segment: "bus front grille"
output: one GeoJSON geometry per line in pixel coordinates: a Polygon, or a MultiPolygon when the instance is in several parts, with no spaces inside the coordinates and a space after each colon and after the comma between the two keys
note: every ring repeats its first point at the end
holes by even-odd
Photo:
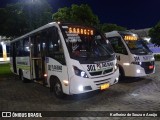
{"type": "Polygon", "coordinates": [[[113,68],[105,70],[104,70],[103,74],[105,74],[109,73],[113,71],[113,68]]]}
{"type": "Polygon", "coordinates": [[[100,87],[100,86],[106,83],[109,83],[110,78],[107,79],[95,81],[94,82],[99,89],[100,87]]]}
{"type": "Polygon", "coordinates": [[[112,72],[113,70],[113,68],[109,69],[102,71],[90,72],[90,74],[91,76],[104,75],[112,72]]]}
{"type": "Polygon", "coordinates": [[[98,71],[96,72],[90,72],[91,77],[92,76],[101,75],[102,73],[102,71],[98,71]]]}

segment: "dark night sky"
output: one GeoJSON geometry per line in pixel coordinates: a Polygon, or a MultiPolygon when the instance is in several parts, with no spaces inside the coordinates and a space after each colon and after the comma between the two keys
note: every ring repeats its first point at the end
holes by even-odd
{"type": "MultiPolygon", "coordinates": [[[[55,12],[59,9],[57,8],[65,7],[69,7],[73,4],[87,4],[91,7],[93,11],[99,18],[102,24],[103,23],[112,23],[125,27],[129,29],[139,29],[148,28],[153,26],[157,24],[158,21],[160,21],[160,0],[116,0],[48,0],[51,5],[53,8],[53,12],[55,12]]],[[[7,4],[5,3],[13,3],[21,0],[0,0],[0,6],[4,6],[3,7],[7,4]]]]}

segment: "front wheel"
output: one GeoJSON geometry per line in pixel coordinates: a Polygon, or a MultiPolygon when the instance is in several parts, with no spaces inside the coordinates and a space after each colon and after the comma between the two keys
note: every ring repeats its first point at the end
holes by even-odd
{"type": "Polygon", "coordinates": [[[62,88],[61,82],[57,79],[55,77],[54,81],[52,78],[51,80],[50,84],[51,82],[50,89],[50,90],[54,92],[55,96],[58,98],[63,98],[64,96],[64,94],[62,88]]]}
{"type": "Polygon", "coordinates": [[[124,80],[125,76],[124,77],[124,73],[122,69],[119,69],[119,81],[120,81],[124,80]]]}
{"type": "Polygon", "coordinates": [[[23,82],[25,83],[26,81],[26,79],[24,78],[22,70],[20,70],[19,73],[19,79],[23,82]]]}

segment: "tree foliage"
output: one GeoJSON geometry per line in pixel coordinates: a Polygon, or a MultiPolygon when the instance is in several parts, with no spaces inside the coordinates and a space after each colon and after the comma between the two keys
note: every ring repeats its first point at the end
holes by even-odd
{"type": "Polygon", "coordinates": [[[46,0],[38,0],[34,1],[28,0],[24,2],[19,2],[14,4],[10,4],[5,7],[0,9],[0,30],[0,35],[6,36],[9,37],[16,37],[26,33],[39,27],[51,21],[52,21],[52,14],[51,12],[52,10],[50,6],[47,2],[46,0]]]}
{"type": "Polygon", "coordinates": [[[149,36],[151,37],[151,42],[159,46],[160,46],[160,22],[158,22],[157,25],[156,25],[152,28],[151,28],[149,32],[149,36]]]}
{"type": "Polygon", "coordinates": [[[23,34],[24,30],[26,26],[25,17],[23,12],[21,8],[20,9],[21,4],[19,3],[15,3],[17,4],[11,5],[13,4],[7,5],[8,6],[4,9],[6,13],[4,16],[5,20],[2,25],[4,26],[2,30],[1,28],[2,34],[2,35],[9,36],[7,37],[13,36],[17,36],[21,34],[23,34]]]}
{"type": "Polygon", "coordinates": [[[74,4],[70,7],[66,7],[58,9],[58,12],[52,14],[52,9],[50,5],[48,4],[47,0],[22,0],[25,2],[19,2],[14,4],[10,4],[8,5],[4,8],[0,8],[0,35],[6,36],[9,37],[16,37],[22,35],[39,27],[52,21],[58,21],[75,22],[93,26],[97,27],[103,31],[104,32],[108,32],[114,30],[125,30],[125,28],[120,26],[118,26],[115,24],[101,24],[100,26],[100,22],[98,16],[94,14],[91,8],[87,5],[81,4],[83,5],[78,5],[74,4]]]}
{"type": "Polygon", "coordinates": [[[91,8],[87,5],[82,4],[82,5],[79,6],[74,4],[70,7],[66,7],[58,9],[58,12],[54,13],[53,16],[53,20],[56,21],[60,21],[75,22],[82,23],[88,25],[97,26],[99,24],[99,20],[97,16],[93,13],[91,8]]]}

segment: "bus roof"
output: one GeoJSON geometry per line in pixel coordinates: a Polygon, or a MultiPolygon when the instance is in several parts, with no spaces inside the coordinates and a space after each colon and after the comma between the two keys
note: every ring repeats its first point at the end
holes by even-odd
{"type": "MultiPolygon", "coordinates": [[[[30,35],[42,30],[53,26],[58,26],[59,24],[63,26],[68,25],[82,25],[87,27],[91,27],[92,26],[83,25],[85,24],[78,23],[72,22],[74,23],[70,22],[53,22],[49,23],[34,30],[21,36],[16,38],[11,41],[10,42],[10,43],[15,42],[30,35]]],[[[92,27],[94,28],[93,25],[92,27]]]]}
{"type": "Polygon", "coordinates": [[[105,33],[106,37],[121,36],[119,35],[123,34],[135,34],[135,33],[128,31],[110,31],[112,32],[107,32],[105,33]]]}

